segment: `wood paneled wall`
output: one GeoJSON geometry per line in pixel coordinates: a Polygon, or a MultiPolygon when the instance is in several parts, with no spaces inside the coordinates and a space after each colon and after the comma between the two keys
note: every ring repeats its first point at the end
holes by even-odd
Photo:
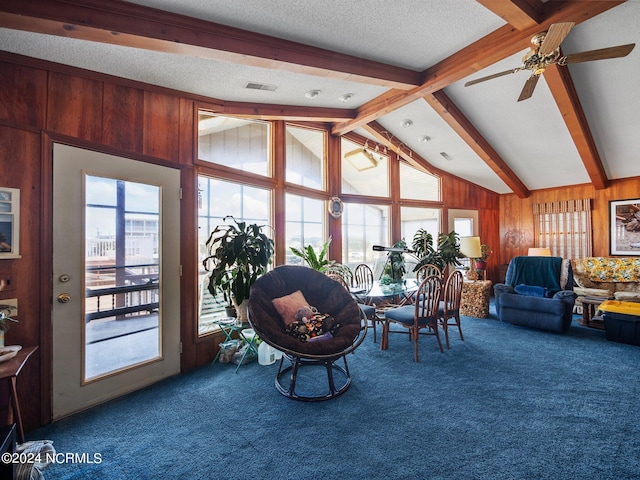
{"type": "Polygon", "coordinates": [[[549,202],[588,198],[593,199],[592,213],[593,233],[593,256],[609,256],[609,201],[636,198],[640,197],[640,177],[631,178],[611,181],[609,188],[597,190],[591,185],[579,185],[567,187],[534,191],[529,198],[521,199],[514,195],[501,195],[500,200],[500,216],[499,221],[500,243],[500,260],[505,265],[514,256],[527,254],[527,249],[534,244],[533,204],[549,202]]]}
{"type": "MultiPolygon", "coordinates": [[[[51,142],[58,141],[144,161],[181,168],[183,194],[181,228],[182,233],[181,254],[183,273],[181,298],[183,355],[181,368],[186,371],[212,360],[220,338],[213,336],[198,339],[196,330],[197,268],[196,167],[195,101],[189,97],[129,81],[0,52],[0,185],[21,190],[21,259],[0,261],[0,273],[10,273],[17,278],[15,291],[0,292],[0,299],[19,298],[19,323],[7,333],[7,343],[41,346],[18,379],[25,428],[29,430],[50,421],[51,327],[50,313],[51,307],[51,142]]],[[[444,217],[448,208],[479,209],[480,235],[497,253],[489,260],[490,278],[498,273],[500,261],[500,237],[499,224],[501,201],[498,195],[457,178],[442,178],[444,217]]],[[[331,138],[329,151],[339,161],[339,140],[331,138]]],[[[285,182],[278,178],[275,188],[282,189],[285,182]]],[[[276,223],[281,219],[281,213],[276,212],[276,223]]],[[[339,226],[336,220],[331,220],[334,229],[339,226]]],[[[285,131],[279,122],[276,127],[285,131]]],[[[340,244],[338,231],[336,245],[340,244]]]]}

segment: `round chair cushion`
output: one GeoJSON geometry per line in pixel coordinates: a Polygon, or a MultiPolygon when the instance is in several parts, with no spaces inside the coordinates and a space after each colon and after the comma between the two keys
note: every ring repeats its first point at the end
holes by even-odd
{"type": "Polygon", "coordinates": [[[249,321],[260,338],[276,348],[302,355],[338,355],[353,344],[361,329],[360,310],[357,303],[342,285],[323,274],[308,267],[283,265],[275,268],[258,279],[251,288],[249,300],[249,321]],[[286,333],[284,321],[273,304],[273,300],[290,294],[299,289],[311,306],[315,307],[319,313],[331,315],[341,326],[333,338],[312,342],[304,342],[286,333]]]}

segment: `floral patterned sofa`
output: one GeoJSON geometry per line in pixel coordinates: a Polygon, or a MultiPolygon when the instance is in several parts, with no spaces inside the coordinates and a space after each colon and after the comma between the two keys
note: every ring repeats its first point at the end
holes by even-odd
{"type": "Polygon", "coordinates": [[[571,260],[574,278],[574,292],[580,296],[592,296],[610,298],[623,301],[633,301],[640,302],[640,257],[587,257],[585,258],[571,260]]]}

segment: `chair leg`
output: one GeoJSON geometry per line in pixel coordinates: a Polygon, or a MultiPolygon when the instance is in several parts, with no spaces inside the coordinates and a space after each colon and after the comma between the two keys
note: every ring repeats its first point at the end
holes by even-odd
{"type": "Polygon", "coordinates": [[[411,335],[413,336],[414,344],[414,360],[417,364],[418,360],[419,362],[418,357],[419,336],[419,331],[416,329],[410,329],[411,335]]]}
{"type": "Polygon", "coordinates": [[[458,312],[455,316],[455,317],[461,340],[464,341],[463,333],[462,333],[460,317],[459,313],[458,312]]]}
{"type": "Polygon", "coordinates": [[[448,324],[445,323],[443,327],[444,327],[443,329],[445,334],[445,338],[446,348],[449,349],[450,349],[450,345],[448,331],[448,324]]]}
{"type": "Polygon", "coordinates": [[[377,328],[376,326],[377,318],[374,313],[373,315],[370,320],[371,320],[371,322],[373,330],[373,339],[374,343],[377,343],[377,337],[376,339],[377,331],[376,333],[377,328]]]}
{"type": "Polygon", "coordinates": [[[441,353],[445,353],[444,352],[441,340],[439,334],[439,332],[437,322],[436,322],[434,326],[435,328],[434,327],[435,334],[441,353]]]}
{"type": "Polygon", "coordinates": [[[382,331],[381,346],[381,350],[385,350],[389,347],[388,346],[389,322],[385,320],[385,321],[382,322],[382,331]]]}

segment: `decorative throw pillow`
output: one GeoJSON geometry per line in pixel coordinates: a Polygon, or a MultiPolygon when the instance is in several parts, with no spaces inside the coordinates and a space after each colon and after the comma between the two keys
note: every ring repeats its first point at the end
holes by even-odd
{"type": "Polygon", "coordinates": [[[285,325],[288,325],[296,322],[296,313],[298,309],[304,306],[308,306],[308,303],[301,291],[299,290],[288,295],[271,300],[274,306],[284,321],[285,325]]]}
{"type": "Polygon", "coordinates": [[[516,293],[523,295],[533,296],[540,297],[548,297],[549,293],[548,289],[538,286],[520,284],[516,285],[514,289],[516,293]]]}

